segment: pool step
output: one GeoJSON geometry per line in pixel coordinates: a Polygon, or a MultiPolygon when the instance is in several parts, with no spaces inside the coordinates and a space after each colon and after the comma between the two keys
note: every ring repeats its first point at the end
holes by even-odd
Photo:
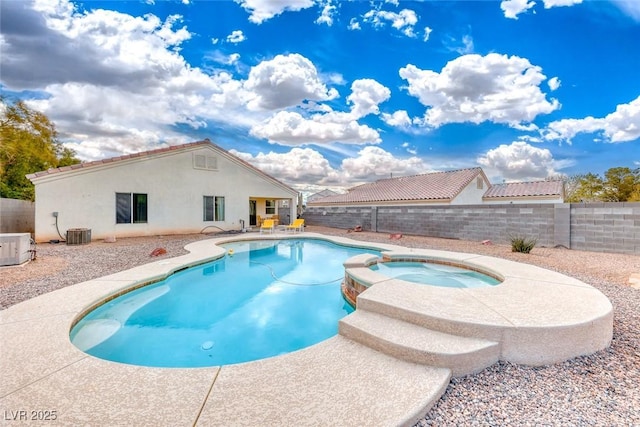
{"type": "Polygon", "coordinates": [[[487,313],[486,306],[467,294],[462,290],[456,290],[445,298],[439,295],[433,296],[433,287],[425,286],[408,289],[399,289],[398,283],[381,283],[371,287],[357,297],[357,310],[364,310],[404,321],[427,329],[457,336],[483,339],[488,341],[502,342],[506,327],[513,327],[503,317],[493,312],[487,313]]]}
{"type": "Polygon", "coordinates": [[[461,376],[477,372],[497,362],[500,355],[500,347],[498,343],[482,339],[457,336],[432,330],[410,323],[366,310],[359,309],[339,321],[339,333],[343,336],[373,349],[397,358],[411,362],[450,369],[453,376],[461,376]]]}

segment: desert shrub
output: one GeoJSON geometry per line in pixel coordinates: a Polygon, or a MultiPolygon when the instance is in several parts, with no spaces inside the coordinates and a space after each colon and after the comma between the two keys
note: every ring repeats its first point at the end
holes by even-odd
{"type": "Polygon", "coordinates": [[[515,235],[510,235],[509,238],[513,252],[530,253],[535,246],[537,242],[537,238],[515,235]]]}

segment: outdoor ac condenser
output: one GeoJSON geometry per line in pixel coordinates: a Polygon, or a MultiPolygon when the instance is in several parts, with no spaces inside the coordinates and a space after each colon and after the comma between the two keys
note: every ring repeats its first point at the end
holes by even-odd
{"type": "Polygon", "coordinates": [[[87,244],[91,242],[91,229],[81,228],[75,228],[67,230],[66,235],[66,241],[67,245],[78,245],[87,244]]]}
{"type": "Polygon", "coordinates": [[[0,234],[0,266],[16,265],[21,264],[27,261],[31,258],[30,245],[30,233],[8,233],[6,234],[0,234]]]}

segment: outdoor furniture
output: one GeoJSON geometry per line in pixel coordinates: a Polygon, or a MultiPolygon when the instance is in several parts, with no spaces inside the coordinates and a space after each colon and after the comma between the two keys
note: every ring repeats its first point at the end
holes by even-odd
{"type": "Polygon", "coordinates": [[[257,217],[256,222],[258,227],[260,227],[262,225],[263,219],[260,215],[257,215],[257,217]]]}
{"type": "Polygon", "coordinates": [[[286,226],[286,231],[290,230],[294,232],[297,231],[303,232],[304,230],[304,219],[297,219],[291,224],[286,226]]]}
{"type": "Polygon", "coordinates": [[[271,233],[273,233],[275,228],[274,220],[270,219],[265,219],[262,223],[260,227],[260,233],[262,234],[263,231],[267,231],[271,233]]]}
{"type": "Polygon", "coordinates": [[[269,218],[273,220],[274,220],[274,224],[277,225],[278,225],[280,220],[279,215],[273,215],[269,218]]]}

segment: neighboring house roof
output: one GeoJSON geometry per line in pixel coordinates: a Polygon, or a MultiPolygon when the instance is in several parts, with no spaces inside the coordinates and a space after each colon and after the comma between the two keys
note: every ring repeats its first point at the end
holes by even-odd
{"type": "Polygon", "coordinates": [[[266,179],[275,183],[297,194],[297,190],[294,189],[264,172],[242,159],[232,154],[213,143],[208,139],[179,145],[175,145],[157,149],[94,161],[86,162],[58,168],[54,168],[26,175],[27,178],[34,182],[46,177],[76,172],[113,164],[130,160],[141,160],[168,153],[185,151],[202,147],[208,147],[217,151],[231,160],[257,173],[266,179]]]}
{"type": "Polygon", "coordinates": [[[394,178],[383,179],[351,188],[347,193],[322,198],[309,204],[336,204],[382,202],[427,200],[432,201],[449,201],[454,199],[471,181],[480,176],[488,183],[485,175],[480,167],[466,169],[425,174],[394,178]]]}
{"type": "Polygon", "coordinates": [[[534,197],[551,196],[564,197],[564,183],[560,180],[555,180],[551,181],[520,182],[497,184],[491,186],[484,195],[482,199],[521,197],[534,197]]]}
{"type": "Polygon", "coordinates": [[[328,189],[325,189],[325,190],[315,193],[307,197],[307,202],[311,202],[330,196],[336,195],[340,194],[336,192],[328,189]]]}

